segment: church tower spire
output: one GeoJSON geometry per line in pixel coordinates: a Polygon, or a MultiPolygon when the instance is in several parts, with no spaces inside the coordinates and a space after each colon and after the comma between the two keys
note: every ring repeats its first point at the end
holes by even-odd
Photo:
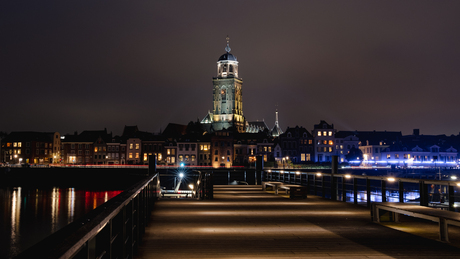
{"type": "Polygon", "coordinates": [[[272,135],[273,137],[277,137],[281,134],[283,133],[283,132],[279,126],[278,115],[278,111],[276,108],[275,117],[275,124],[273,128],[272,129],[272,135]]]}
{"type": "Polygon", "coordinates": [[[244,132],[245,128],[245,119],[243,115],[243,111],[242,88],[243,80],[238,77],[238,62],[236,57],[230,53],[231,49],[229,45],[229,36],[226,37],[227,44],[225,48],[226,53],[220,56],[217,62],[217,77],[213,77],[213,125],[215,130],[223,129],[232,127],[239,132],[244,132]]]}

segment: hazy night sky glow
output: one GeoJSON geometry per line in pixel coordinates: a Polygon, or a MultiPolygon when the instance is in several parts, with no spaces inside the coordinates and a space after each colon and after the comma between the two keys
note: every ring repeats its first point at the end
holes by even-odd
{"type": "Polygon", "coordinates": [[[248,121],[263,120],[272,128],[277,104],[282,129],[299,125],[311,130],[321,119],[334,124],[337,130],[390,130],[411,134],[413,128],[419,128],[421,134],[458,134],[460,130],[458,115],[460,108],[460,1],[197,1],[27,1],[5,1],[0,4],[0,58],[1,114],[0,131],[58,131],[62,134],[107,128],[115,134],[121,134],[124,125],[136,125],[143,131],[158,132],[170,122],[183,124],[203,118],[212,107],[212,77],[216,76],[216,61],[225,52],[226,36],[230,36],[230,46],[239,63],[239,75],[243,80],[244,115],[248,121]]]}

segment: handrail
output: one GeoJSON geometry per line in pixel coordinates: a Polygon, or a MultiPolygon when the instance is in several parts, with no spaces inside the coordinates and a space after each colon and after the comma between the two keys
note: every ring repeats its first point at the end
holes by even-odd
{"type": "MultiPolygon", "coordinates": [[[[38,243],[17,256],[17,258],[72,258],[78,253],[87,254],[90,258],[89,254],[96,253],[98,249],[93,247],[101,244],[97,244],[96,237],[107,227],[118,228],[121,226],[113,226],[115,217],[123,217],[122,224],[126,224],[126,220],[131,220],[132,228],[145,227],[146,222],[144,218],[148,219],[152,206],[152,202],[156,199],[158,194],[157,190],[159,182],[158,174],[150,176],[129,188],[79,219],[71,223],[38,243]],[[137,218],[131,217],[137,212],[137,218]],[[127,210],[133,215],[128,215],[127,210]]],[[[110,244],[108,248],[104,246],[101,253],[104,254],[113,252],[110,244]]],[[[101,243],[112,243],[114,237],[109,235],[107,240],[101,243]]],[[[121,249],[123,255],[127,249],[121,249]]],[[[130,255],[130,250],[126,252],[130,255]]],[[[96,254],[95,258],[100,256],[96,254]]]]}
{"type": "MultiPolygon", "coordinates": [[[[446,185],[457,185],[460,181],[449,181],[443,180],[425,179],[407,178],[387,176],[380,176],[360,175],[356,175],[350,174],[351,179],[352,178],[362,179],[379,180],[388,180],[389,178],[393,178],[396,182],[401,181],[413,183],[419,183],[421,179],[422,180],[427,184],[446,185]]],[[[311,175],[314,175],[318,173],[321,173],[321,175],[331,176],[332,174],[332,173],[323,172],[308,172],[292,169],[280,169],[272,170],[274,169],[264,170],[267,172],[280,172],[284,171],[285,172],[294,173],[298,172],[311,175]]],[[[345,174],[339,173],[338,174],[334,174],[333,175],[337,177],[342,177],[349,174],[345,174]]]]}
{"type": "MultiPolygon", "coordinates": [[[[420,197],[420,201],[415,201],[422,206],[434,206],[441,207],[454,211],[458,210],[458,203],[454,202],[460,200],[460,196],[458,196],[460,185],[460,181],[453,181],[426,179],[420,179],[385,176],[360,175],[337,173],[332,174],[331,169],[322,171],[318,170],[313,170],[309,171],[290,169],[269,169],[264,171],[264,180],[268,181],[277,180],[307,186],[310,193],[335,200],[340,199],[345,202],[349,200],[347,196],[351,190],[353,194],[352,201],[355,204],[364,202],[369,208],[372,201],[371,197],[381,196],[382,201],[387,201],[387,198],[396,198],[401,202],[410,202],[406,197],[406,192],[418,192],[420,197]],[[387,195],[388,191],[395,191],[398,195],[397,197],[387,195]],[[429,185],[442,186],[442,188],[438,187],[433,187],[429,188],[429,185]],[[360,197],[357,193],[361,193],[360,197]]],[[[410,200],[414,203],[414,197],[410,200]]]]}

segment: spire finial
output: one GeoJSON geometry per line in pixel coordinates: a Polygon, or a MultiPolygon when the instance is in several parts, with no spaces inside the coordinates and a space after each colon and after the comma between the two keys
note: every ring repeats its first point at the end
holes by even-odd
{"type": "Polygon", "coordinates": [[[227,53],[231,51],[231,48],[229,46],[229,41],[230,37],[229,39],[228,34],[226,38],[227,41],[227,45],[225,49],[227,53]]]}

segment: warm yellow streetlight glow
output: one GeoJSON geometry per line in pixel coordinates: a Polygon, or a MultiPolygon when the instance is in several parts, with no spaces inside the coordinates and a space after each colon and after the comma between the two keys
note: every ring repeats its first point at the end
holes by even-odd
{"type": "Polygon", "coordinates": [[[346,176],[345,174],[345,178],[349,179],[350,177],[351,179],[351,175],[347,174],[346,176]]]}
{"type": "Polygon", "coordinates": [[[391,177],[386,179],[390,182],[394,182],[395,180],[395,178],[391,177]]]}
{"type": "Polygon", "coordinates": [[[193,186],[194,187],[191,183],[189,186],[189,188],[193,190],[193,186]]]}
{"type": "Polygon", "coordinates": [[[296,172],[296,175],[300,175],[300,172],[296,172]]]}
{"type": "Polygon", "coordinates": [[[318,173],[315,175],[320,177],[322,174],[320,173],[318,173]]]}

